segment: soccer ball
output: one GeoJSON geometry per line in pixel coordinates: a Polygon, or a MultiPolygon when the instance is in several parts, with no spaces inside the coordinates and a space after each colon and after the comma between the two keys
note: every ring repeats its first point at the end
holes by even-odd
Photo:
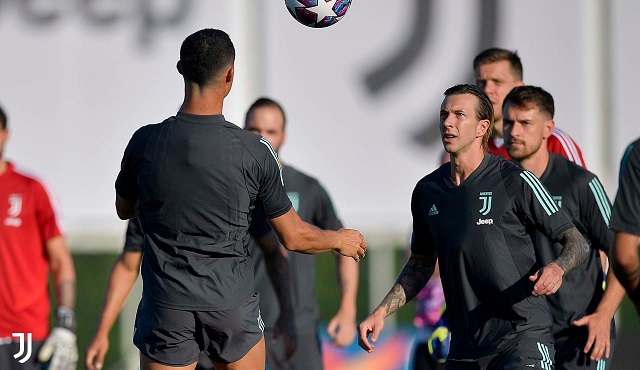
{"type": "Polygon", "coordinates": [[[330,26],[336,23],[344,17],[351,4],[351,0],[284,0],[289,12],[297,21],[306,26],[314,28],[322,28],[330,26]]]}

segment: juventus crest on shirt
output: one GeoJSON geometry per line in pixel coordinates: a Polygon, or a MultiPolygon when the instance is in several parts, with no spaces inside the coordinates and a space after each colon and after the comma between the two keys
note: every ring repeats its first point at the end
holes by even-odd
{"type": "Polygon", "coordinates": [[[531,236],[538,230],[551,239],[555,239],[560,233],[574,226],[553,200],[545,188],[535,176],[500,157],[487,154],[479,166],[465,181],[457,186],[451,179],[449,162],[419,181],[412,195],[413,233],[411,245],[412,253],[423,255],[437,254],[450,320],[451,339],[450,359],[464,359],[477,358],[499,352],[508,347],[512,340],[519,340],[527,336],[531,339],[550,340],[551,317],[545,297],[532,296],[533,284],[527,278],[543,266],[537,261],[531,236]]]}

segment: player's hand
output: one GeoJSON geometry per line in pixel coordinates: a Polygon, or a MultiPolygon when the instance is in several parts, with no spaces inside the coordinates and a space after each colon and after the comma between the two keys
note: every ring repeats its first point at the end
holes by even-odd
{"type": "Polygon", "coordinates": [[[72,330],[62,327],[54,327],[51,331],[38,354],[38,360],[44,363],[50,361],[48,368],[48,370],[76,370],[76,367],[78,359],[78,353],[76,339],[76,335],[72,330]]]}
{"type": "Polygon", "coordinates": [[[588,338],[585,346],[583,350],[586,355],[591,351],[591,360],[597,362],[604,356],[605,358],[609,358],[610,354],[610,333],[611,317],[605,317],[606,315],[596,312],[593,313],[573,322],[573,325],[578,326],[586,326],[588,330],[588,338]]]}
{"type": "Polygon", "coordinates": [[[287,360],[291,358],[297,349],[297,335],[294,318],[292,314],[283,314],[282,311],[277,320],[275,325],[273,338],[274,340],[283,335],[284,347],[284,355],[287,360]]]}
{"type": "Polygon", "coordinates": [[[86,351],[85,358],[85,365],[88,370],[101,370],[104,363],[104,359],[107,352],[109,348],[109,340],[107,336],[100,336],[96,335],[88,347],[86,351]]]}
{"type": "Polygon", "coordinates": [[[384,326],[384,313],[381,309],[377,309],[362,322],[358,326],[358,330],[359,334],[358,343],[361,348],[370,353],[372,352],[375,347],[373,343],[377,341],[378,337],[384,326]],[[369,334],[370,336],[371,342],[369,342],[369,334]]]}
{"type": "Polygon", "coordinates": [[[336,347],[344,347],[350,345],[353,341],[356,335],[356,327],[355,312],[349,313],[344,310],[339,310],[338,312],[330,321],[327,328],[327,332],[331,339],[331,344],[336,347]]]}
{"type": "Polygon", "coordinates": [[[534,288],[532,293],[534,296],[549,295],[553,294],[559,290],[562,284],[562,278],[564,274],[564,270],[554,262],[553,262],[539,270],[533,275],[529,277],[529,281],[535,282],[534,288]]]}
{"type": "Polygon", "coordinates": [[[362,234],[358,231],[353,229],[343,229],[338,230],[339,245],[336,251],[342,255],[353,258],[358,263],[360,258],[365,256],[367,245],[362,234]]]}

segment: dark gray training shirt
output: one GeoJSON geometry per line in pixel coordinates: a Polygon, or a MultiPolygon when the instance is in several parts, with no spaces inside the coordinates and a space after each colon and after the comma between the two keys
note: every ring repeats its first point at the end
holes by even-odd
{"type": "Polygon", "coordinates": [[[254,293],[253,264],[247,252],[249,217],[258,197],[262,200],[267,218],[275,218],[287,212],[292,205],[286,194],[276,153],[266,139],[244,130],[226,121],[222,115],[210,116],[191,115],[180,112],[161,123],[144,126],[133,135],[125,151],[120,172],[116,181],[117,194],[126,199],[139,199],[140,221],[145,232],[142,271],[144,296],[162,307],[189,310],[221,310],[236,307],[254,293]]]}
{"type": "MultiPolygon", "coordinates": [[[[339,230],[342,225],[335,212],[330,197],[317,180],[286,164],[283,168],[285,188],[290,199],[301,219],[324,230],[339,230]]],[[[316,256],[297,253],[289,253],[288,257],[292,289],[292,297],[296,326],[298,333],[314,333],[317,329],[319,318],[319,309],[316,296],[316,256]]],[[[260,307],[266,330],[271,331],[274,327],[279,314],[279,304],[274,290],[267,273],[262,252],[253,239],[249,249],[255,265],[255,275],[256,289],[260,294],[260,307]]]]}
{"type": "Polygon", "coordinates": [[[620,231],[635,235],[640,235],[640,140],[637,140],[628,146],[622,159],[620,167],[619,182],[619,186],[613,208],[610,227],[616,231],[620,231]]]}
{"type": "MultiPolygon", "coordinates": [[[[576,338],[575,343],[585,343],[589,332],[583,328],[572,325],[573,321],[593,313],[603,296],[603,274],[599,250],[608,253],[613,244],[614,234],[609,228],[609,221],[611,213],[611,205],[603,186],[594,174],[563,157],[550,153],[549,164],[540,179],[556,203],[569,217],[591,246],[589,254],[585,262],[563,277],[563,284],[556,293],[547,297],[554,319],[553,329],[556,349],[560,349],[562,345],[569,337],[576,338]]],[[[536,254],[541,264],[546,265],[557,259],[563,248],[560,243],[552,243],[544,234],[536,233],[534,240],[536,254]]],[[[615,337],[615,325],[611,325],[612,336],[615,337]]]]}
{"type": "Polygon", "coordinates": [[[452,335],[449,358],[459,360],[474,359],[501,352],[517,341],[538,340],[550,344],[552,319],[545,297],[532,296],[533,284],[527,278],[542,266],[536,259],[531,236],[537,228],[553,239],[574,225],[553,201],[546,190],[534,175],[499,157],[487,154],[477,169],[458,187],[450,178],[450,163],[445,164],[418,182],[412,196],[413,231],[411,247],[412,253],[423,255],[437,254],[449,317],[449,324],[452,335]]]}

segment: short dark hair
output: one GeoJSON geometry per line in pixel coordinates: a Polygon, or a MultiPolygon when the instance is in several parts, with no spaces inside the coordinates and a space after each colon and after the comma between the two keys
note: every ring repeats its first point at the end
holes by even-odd
{"type": "Polygon", "coordinates": [[[283,129],[285,128],[286,122],[286,115],[281,105],[276,101],[272,99],[265,97],[261,97],[254,102],[249,108],[246,113],[245,120],[244,128],[249,130],[249,123],[255,110],[259,108],[266,107],[271,107],[279,109],[281,111],[283,118],[283,129]]]}
{"type": "Polygon", "coordinates": [[[513,88],[505,98],[503,103],[503,107],[507,106],[507,104],[512,104],[517,107],[531,109],[533,104],[542,113],[546,113],[552,120],[555,112],[554,101],[552,95],[540,87],[528,85],[526,86],[520,86],[513,88]]]}
{"type": "Polygon", "coordinates": [[[519,81],[523,81],[523,69],[520,57],[518,56],[517,52],[499,48],[491,48],[483,51],[476,56],[473,62],[473,68],[476,73],[480,66],[504,60],[508,61],[514,75],[519,81]]]}
{"type": "Polygon", "coordinates": [[[0,109],[0,124],[2,125],[2,129],[7,129],[7,117],[5,113],[2,108],[1,106],[0,109]]]}
{"type": "Polygon", "coordinates": [[[477,120],[489,120],[490,124],[482,140],[482,147],[486,152],[488,145],[488,141],[491,136],[493,128],[493,106],[487,94],[478,86],[469,84],[458,84],[447,89],[444,93],[446,97],[454,95],[470,94],[475,96],[477,98],[477,102],[475,111],[477,120]]]}
{"type": "Polygon", "coordinates": [[[235,56],[235,48],[228,34],[223,31],[215,29],[203,29],[188,36],[181,45],[180,54],[181,73],[185,79],[196,83],[201,86],[205,86],[219,76],[228,67],[234,64],[235,56]]]}

